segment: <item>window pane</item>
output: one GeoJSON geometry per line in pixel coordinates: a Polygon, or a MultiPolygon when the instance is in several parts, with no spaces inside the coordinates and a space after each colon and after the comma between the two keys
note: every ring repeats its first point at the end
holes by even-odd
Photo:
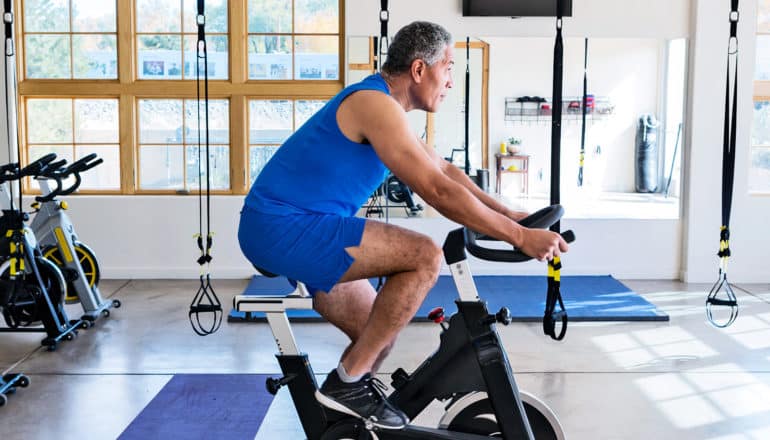
{"type": "Polygon", "coordinates": [[[33,78],[52,79],[57,78],[71,78],[69,35],[26,35],[25,42],[26,78],[33,78]]]}
{"type": "Polygon", "coordinates": [[[296,64],[295,79],[305,80],[310,79],[317,79],[334,80],[338,79],[339,55],[339,38],[335,36],[307,36],[299,37],[295,37],[295,56],[296,64]]]}
{"type": "MultiPolygon", "coordinates": [[[[209,166],[211,174],[211,178],[209,182],[210,189],[215,190],[227,190],[230,188],[229,177],[229,148],[226,146],[210,146],[209,151],[209,166]]],[[[206,176],[205,147],[199,151],[197,146],[188,146],[186,163],[187,165],[187,188],[192,189],[197,189],[200,181],[202,189],[206,189],[206,176]],[[200,170],[198,166],[200,156],[202,162],[200,170]]]]}
{"type": "Polygon", "coordinates": [[[141,79],[178,79],[180,67],[182,65],[181,54],[181,36],[175,36],[155,35],[151,36],[143,35],[138,37],[138,77],[141,79]]]}
{"type": "Polygon", "coordinates": [[[249,149],[249,173],[250,185],[252,184],[265,165],[274,154],[278,150],[279,146],[273,145],[261,145],[259,146],[251,146],[249,149]]]}
{"type": "Polygon", "coordinates": [[[78,159],[94,152],[104,162],[81,174],[82,183],[80,188],[84,189],[105,190],[115,190],[120,189],[120,151],[118,145],[89,145],[85,146],[75,146],[75,152],[78,159]]]}
{"type": "Polygon", "coordinates": [[[248,33],[292,33],[292,0],[249,0],[247,5],[248,23],[248,33]]]}
{"type": "Polygon", "coordinates": [[[305,122],[326,104],[326,101],[314,100],[298,100],[296,103],[295,126],[295,130],[299,129],[305,122]]]}
{"type": "MultiPolygon", "coordinates": [[[[229,144],[229,101],[225,100],[210,100],[208,108],[209,130],[209,144],[229,144]]],[[[198,102],[195,100],[185,100],[185,134],[184,143],[189,145],[192,144],[198,145],[198,127],[197,123],[198,111],[198,102]]],[[[200,143],[205,146],[205,119],[206,115],[205,106],[203,99],[200,104],[200,122],[201,132],[200,143]]]]}
{"type": "Polygon", "coordinates": [[[280,144],[292,134],[293,106],[292,101],[286,100],[251,100],[249,104],[249,144],[256,144],[261,143],[280,144]]]}
{"type": "Polygon", "coordinates": [[[24,32],[69,32],[69,4],[68,0],[23,0],[24,26],[24,32]]]}
{"type": "Polygon", "coordinates": [[[50,153],[54,153],[57,155],[57,159],[65,159],[69,163],[73,162],[73,149],[72,145],[31,145],[28,150],[29,152],[29,162],[36,160],[45,155],[50,153]]]}
{"type": "Polygon", "coordinates": [[[762,33],[770,33],[770,0],[758,0],[758,22],[757,32],[762,33]]]}
{"type": "Polygon", "coordinates": [[[755,70],[755,80],[770,80],[770,35],[757,35],[756,57],[755,70]]]}
{"type": "Polygon", "coordinates": [[[183,136],[182,129],[183,125],[182,104],[181,100],[149,100],[139,100],[139,116],[140,128],[139,137],[142,144],[154,143],[159,144],[183,144],[183,136]]]}
{"type": "Polygon", "coordinates": [[[181,32],[181,2],[178,0],[136,0],[137,20],[137,32],[143,33],[166,32],[181,32]]]}
{"type": "Polygon", "coordinates": [[[770,193],[770,148],[753,148],[751,157],[752,165],[749,174],[749,192],[757,192],[770,193]]]}
{"type": "Polygon", "coordinates": [[[182,189],[184,180],[183,175],[184,171],[183,167],[184,163],[184,151],[182,146],[165,146],[145,145],[140,147],[139,151],[140,155],[140,189],[182,189]]]}
{"type": "Polygon", "coordinates": [[[72,124],[72,101],[69,99],[30,99],[26,101],[27,105],[27,135],[28,143],[73,143],[72,124]]]}
{"type": "MultiPolygon", "coordinates": [[[[205,29],[207,36],[212,33],[227,33],[228,27],[228,0],[207,0],[205,3],[205,29]]],[[[197,24],[196,20],[197,14],[197,0],[184,0],[184,33],[197,33],[197,24]]]]}
{"type": "Polygon", "coordinates": [[[754,107],[751,142],[752,146],[761,146],[770,147],[770,101],[754,101],[754,107]]]}
{"type": "Polygon", "coordinates": [[[98,79],[117,79],[117,44],[115,35],[96,35],[73,35],[73,59],[74,65],[73,74],[74,78],[79,79],[93,78],[98,79]]]}
{"type": "Polygon", "coordinates": [[[115,0],[72,0],[72,26],[74,32],[116,32],[116,4],[115,0]]]}
{"type": "Polygon", "coordinates": [[[119,128],[118,99],[112,99],[102,100],[96,99],[75,99],[75,136],[74,138],[76,143],[119,143],[119,128]]]}
{"type": "MultiPolygon", "coordinates": [[[[206,36],[206,49],[208,60],[208,79],[216,79],[225,80],[229,78],[228,55],[228,38],[225,36],[206,36]]],[[[185,79],[196,79],[195,62],[197,58],[197,36],[185,36],[184,42],[185,44],[184,63],[185,67],[184,74],[185,79]]],[[[200,58],[200,71],[201,79],[204,79],[204,69],[203,60],[200,58]]]]}
{"type": "Polygon", "coordinates": [[[292,65],[292,49],[291,51],[292,39],[288,36],[250,36],[248,40],[248,45],[249,79],[291,79],[292,65]]]}
{"type": "Polygon", "coordinates": [[[749,171],[749,191],[756,192],[770,192],[770,101],[756,101],[754,104],[754,111],[751,142],[752,147],[751,154],[751,167],[749,171]]]}
{"type": "Polygon", "coordinates": [[[339,0],[295,0],[295,33],[338,33],[339,27],[339,12],[338,10],[339,0]]]}

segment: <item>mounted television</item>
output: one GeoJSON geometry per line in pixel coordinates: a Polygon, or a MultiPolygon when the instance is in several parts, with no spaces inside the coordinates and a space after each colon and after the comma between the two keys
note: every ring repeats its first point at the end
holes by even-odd
{"type": "MultiPolygon", "coordinates": [[[[556,0],[463,0],[463,16],[484,16],[507,17],[556,17],[556,0]]],[[[572,0],[562,0],[562,16],[567,17],[572,17],[572,0]]]]}

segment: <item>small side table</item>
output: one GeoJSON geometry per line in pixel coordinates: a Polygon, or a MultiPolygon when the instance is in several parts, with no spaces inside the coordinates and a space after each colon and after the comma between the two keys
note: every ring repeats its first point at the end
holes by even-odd
{"type": "Polygon", "coordinates": [[[522,178],[522,191],[524,194],[528,194],[528,183],[529,155],[508,154],[502,154],[499,152],[495,154],[496,164],[496,193],[501,194],[501,179],[503,174],[513,173],[514,174],[521,174],[522,178]],[[520,161],[520,166],[517,170],[513,171],[508,170],[504,167],[504,163],[509,160],[520,161]]]}

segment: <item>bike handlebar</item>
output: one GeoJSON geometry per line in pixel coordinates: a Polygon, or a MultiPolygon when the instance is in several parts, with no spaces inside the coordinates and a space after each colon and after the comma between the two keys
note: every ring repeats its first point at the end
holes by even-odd
{"type": "Polygon", "coordinates": [[[10,163],[0,166],[0,184],[3,183],[14,180],[18,180],[24,177],[37,175],[48,169],[52,161],[56,159],[56,153],[50,153],[32,162],[23,168],[19,169],[19,162],[10,163]]]}
{"type": "MultiPolygon", "coordinates": [[[[50,179],[55,180],[57,184],[57,188],[44,196],[38,196],[34,199],[39,202],[45,202],[50,201],[59,196],[68,195],[76,191],[82,182],[80,174],[102,163],[103,159],[97,157],[97,153],[91,153],[72,163],[64,169],[58,167],[48,172],[39,174],[39,176],[50,179]],[[74,174],[75,182],[67,188],[63,188],[62,180],[74,174]]],[[[56,163],[63,165],[66,161],[60,161],[56,163]]]]}
{"type": "MultiPolygon", "coordinates": [[[[478,258],[490,261],[509,262],[522,262],[530,260],[533,258],[516,248],[510,249],[498,249],[482,247],[477,242],[477,240],[498,241],[497,239],[478,233],[467,228],[464,228],[465,247],[470,254],[478,258]]],[[[519,225],[529,228],[545,229],[556,223],[564,215],[564,208],[560,205],[552,205],[538,211],[519,221],[519,225]]],[[[564,240],[569,243],[575,240],[575,235],[573,231],[569,230],[561,234],[564,240]]]]}

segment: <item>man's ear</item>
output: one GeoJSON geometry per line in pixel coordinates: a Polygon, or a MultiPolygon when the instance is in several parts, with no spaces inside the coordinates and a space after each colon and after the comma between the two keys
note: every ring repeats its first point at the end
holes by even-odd
{"type": "Polygon", "coordinates": [[[417,59],[412,62],[410,72],[414,81],[417,83],[421,83],[423,77],[427,69],[427,65],[423,59],[417,59]]]}

